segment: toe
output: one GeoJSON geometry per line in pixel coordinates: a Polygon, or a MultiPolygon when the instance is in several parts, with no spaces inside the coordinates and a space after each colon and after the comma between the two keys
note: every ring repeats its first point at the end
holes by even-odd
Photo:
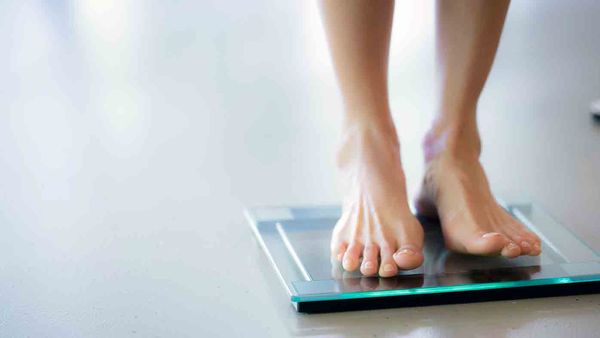
{"type": "Polygon", "coordinates": [[[334,247],[332,250],[332,256],[339,262],[341,262],[347,249],[348,245],[346,242],[343,242],[339,244],[332,246],[334,247]]]}
{"type": "Polygon", "coordinates": [[[382,245],[380,250],[381,260],[381,264],[379,270],[379,275],[382,277],[390,277],[396,275],[398,271],[398,268],[392,256],[394,251],[390,246],[386,245],[382,245]]]}
{"type": "Polygon", "coordinates": [[[398,250],[397,250],[393,256],[394,261],[400,269],[408,270],[418,268],[423,262],[423,256],[422,251],[413,245],[404,245],[398,250]]]}
{"type": "Polygon", "coordinates": [[[534,233],[527,230],[526,235],[528,241],[531,245],[531,249],[529,253],[528,254],[532,256],[536,256],[540,254],[541,252],[541,241],[539,237],[534,233]]]}
{"type": "Polygon", "coordinates": [[[478,234],[474,235],[465,245],[467,252],[471,254],[484,255],[495,255],[500,254],[503,249],[508,243],[508,238],[504,235],[500,233],[494,232],[486,232],[488,233],[478,234]]]}
{"type": "Polygon", "coordinates": [[[509,258],[513,258],[518,256],[521,255],[521,247],[515,243],[511,241],[501,250],[501,255],[509,258]]]}
{"type": "Polygon", "coordinates": [[[533,233],[529,231],[522,225],[521,225],[520,229],[514,234],[510,237],[516,244],[520,246],[521,251],[520,255],[538,255],[540,252],[540,244],[539,237],[533,233]]]}
{"type": "Polygon", "coordinates": [[[514,244],[518,246],[520,251],[519,255],[528,255],[532,250],[532,243],[521,233],[515,233],[517,234],[512,234],[508,235],[510,242],[507,246],[510,245],[514,244]]]}
{"type": "Polygon", "coordinates": [[[521,254],[524,255],[529,255],[532,251],[532,244],[527,240],[523,240],[519,242],[519,245],[521,250],[521,254]]]}
{"type": "Polygon", "coordinates": [[[363,275],[369,276],[377,274],[378,267],[377,262],[378,264],[378,253],[379,251],[377,246],[373,244],[369,244],[365,246],[363,253],[363,259],[360,270],[363,275]]]}
{"type": "Polygon", "coordinates": [[[533,249],[530,255],[535,256],[537,256],[541,254],[542,249],[541,242],[539,241],[533,243],[533,249]]]}
{"type": "Polygon", "coordinates": [[[363,250],[363,245],[358,242],[352,242],[344,254],[342,265],[345,270],[351,272],[357,269],[359,265],[360,260],[360,256],[363,250]]]}

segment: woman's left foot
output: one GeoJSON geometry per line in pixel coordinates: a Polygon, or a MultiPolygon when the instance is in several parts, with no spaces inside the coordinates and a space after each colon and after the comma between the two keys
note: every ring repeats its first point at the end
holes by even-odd
{"type": "Polygon", "coordinates": [[[479,138],[476,131],[471,142],[465,147],[456,146],[461,142],[450,142],[447,137],[441,138],[429,135],[424,145],[426,161],[426,171],[421,191],[416,201],[417,210],[423,215],[439,217],[446,245],[451,251],[480,255],[502,255],[508,257],[516,257],[520,255],[539,255],[541,251],[541,243],[539,237],[510,215],[497,203],[492,194],[484,171],[479,161],[479,138]]]}

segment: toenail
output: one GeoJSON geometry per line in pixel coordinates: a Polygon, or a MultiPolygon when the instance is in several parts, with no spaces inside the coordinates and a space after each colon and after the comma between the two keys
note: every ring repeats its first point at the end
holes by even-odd
{"type": "Polygon", "coordinates": [[[394,269],[393,265],[388,263],[384,267],[384,272],[390,272],[394,271],[394,269]]]}
{"type": "Polygon", "coordinates": [[[483,235],[482,234],[482,238],[486,238],[498,235],[500,234],[495,232],[489,232],[491,233],[487,233],[483,235]]]}
{"type": "Polygon", "coordinates": [[[531,245],[526,241],[522,241],[521,244],[522,247],[527,248],[531,248],[531,245]]]}
{"type": "Polygon", "coordinates": [[[405,248],[401,249],[398,253],[398,254],[413,255],[416,253],[413,249],[408,248],[405,248]]]}
{"type": "Polygon", "coordinates": [[[541,248],[539,244],[538,243],[534,243],[533,247],[536,252],[542,251],[541,250],[541,248]]]}
{"type": "Polygon", "coordinates": [[[518,245],[513,242],[511,242],[507,245],[507,249],[511,250],[518,249],[519,247],[518,245]]]}
{"type": "Polygon", "coordinates": [[[370,269],[374,267],[374,263],[370,261],[368,263],[367,261],[364,265],[365,270],[366,269],[370,269]]]}

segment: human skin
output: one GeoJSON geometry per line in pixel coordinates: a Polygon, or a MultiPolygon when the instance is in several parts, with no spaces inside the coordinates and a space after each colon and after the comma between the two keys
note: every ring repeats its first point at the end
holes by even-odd
{"type": "MultiPolygon", "coordinates": [[[[410,210],[400,155],[400,146],[389,106],[387,80],[390,39],[394,5],[393,1],[354,0],[350,1],[324,0],[320,2],[323,21],[344,106],[342,138],[338,153],[338,168],[346,187],[342,214],[332,233],[331,252],[347,272],[359,269],[365,275],[393,276],[401,269],[414,269],[422,264],[423,228],[410,210]]],[[[481,146],[476,120],[478,100],[494,60],[509,2],[469,0],[441,1],[436,3],[436,46],[437,100],[435,116],[423,142],[426,166],[422,187],[415,204],[420,213],[433,217],[439,217],[446,246],[452,251],[481,255],[502,255],[508,257],[523,255],[540,255],[540,239],[502,209],[493,197],[484,171],[479,161],[481,146]]]]}

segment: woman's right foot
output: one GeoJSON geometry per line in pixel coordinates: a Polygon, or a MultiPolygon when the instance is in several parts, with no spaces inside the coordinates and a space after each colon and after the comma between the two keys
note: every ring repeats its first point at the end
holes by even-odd
{"type": "Polygon", "coordinates": [[[423,228],[411,211],[408,204],[404,174],[401,166],[399,145],[396,132],[391,117],[383,121],[348,124],[344,129],[343,140],[338,153],[338,166],[347,186],[345,201],[342,214],[333,231],[331,243],[332,256],[342,263],[343,268],[347,271],[354,271],[358,268],[365,276],[378,274],[383,277],[395,276],[399,269],[406,270],[419,267],[423,261],[422,247],[423,243],[423,228]]]}

